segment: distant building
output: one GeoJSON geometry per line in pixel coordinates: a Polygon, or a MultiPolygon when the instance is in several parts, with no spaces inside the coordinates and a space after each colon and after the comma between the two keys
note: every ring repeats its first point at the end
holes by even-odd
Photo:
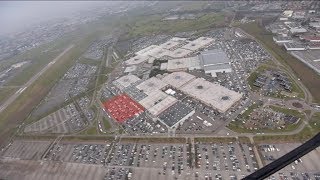
{"type": "Polygon", "coordinates": [[[310,21],[309,26],[318,30],[320,30],[320,22],[311,22],[310,21]]]}
{"type": "Polygon", "coordinates": [[[305,18],[306,12],[304,11],[296,11],[294,12],[292,17],[295,19],[301,19],[305,18]]]}
{"type": "Polygon", "coordinates": [[[231,60],[229,59],[224,51],[217,49],[213,49],[215,50],[211,50],[203,52],[199,57],[200,59],[200,64],[203,69],[204,69],[205,73],[209,73],[214,77],[216,77],[216,73],[219,72],[230,72],[232,71],[231,64],[231,60]]]}
{"type": "Polygon", "coordinates": [[[303,33],[307,32],[307,30],[306,29],[301,27],[302,28],[291,28],[290,31],[292,34],[303,33]]]}
{"type": "Polygon", "coordinates": [[[309,36],[300,36],[300,39],[303,40],[310,42],[313,42],[311,43],[316,42],[320,42],[320,36],[313,36],[307,35],[309,36]]]}
{"type": "Polygon", "coordinates": [[[284,45],[287,51],[299,51],[306,50],[306,47],[304,45],[295,43],[284,43],[284,45]]]}
{"type": "Polygon", "coordinates": [[[280,44],[292,42],[292,39],[289,37],[279,36],[275,36],[277,37],[273,37],[273,39],[276,43],[280,44]]]}
{"type": "Polygon", "coordinates": [[[282,14],[282,16],[287,17],[291,17],[293,13],[293,11],[291,10],[285,10],[282,14]]]}

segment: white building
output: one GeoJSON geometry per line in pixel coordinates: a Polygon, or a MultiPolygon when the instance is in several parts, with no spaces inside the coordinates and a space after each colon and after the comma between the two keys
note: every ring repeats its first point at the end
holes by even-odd
{"type": "Polygon", "coordinates": [[[284,43],[284,45],[287,51],[299,51],[306,50],[306,47],[305,46],[301,44],[291,43],[284,43]]]}
{"type": "Polygon", "coordinates": [[[231,64],[231,60],[229,59],[224,51],[217,49],[213,49],[215,50],[211,50],[203,52],[199,57],[200,59],[200,64],[203,69],[204,69],[205,73],[209,73],[214,77],[216,77],[216,73],[219,72],[230,72],[232,71],[231,64]]]}
{"type": "Polygon", "coordinates": [[[273,40],[277,43],[280,44],[292,42],[292,39],[290,37],[276,36],[272,38],[274,39],[273,40]]]}
{"type": "Polygon", "coordinates": [[[291,28],[290,31],[292,34],[300,33],[304,33],[308,31],[304,28],[291,28]]]}

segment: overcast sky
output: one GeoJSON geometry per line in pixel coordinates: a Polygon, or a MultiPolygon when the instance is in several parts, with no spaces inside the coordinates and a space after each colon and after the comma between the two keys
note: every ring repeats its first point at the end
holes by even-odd
{"type": "MultiPolygon", "coordinates": [[[[49,19],[60,17],[65,17],[77,11],[84,10],[90,7],[97,6],[104,2],[95,1],[97,2],[73,1],[41,1],[43,2],[37,1],[0,1],[0,34],[11,32],[22,29],[36,23],[42,22],[49,19]]],[[[106,4],[106,2],[103,3],[106,4]]]]}

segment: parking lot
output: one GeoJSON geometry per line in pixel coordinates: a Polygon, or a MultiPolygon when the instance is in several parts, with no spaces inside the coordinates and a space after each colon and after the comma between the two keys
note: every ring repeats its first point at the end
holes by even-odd
{"type": "MultiPolygon", "coordinates": [[[[252,145],[248,144],[241,144],[237,142],[230,142],[228,143],[223,143],[201,144],[196,144],[195,147],[196,152],[195,157],[196,166],[199,168],[215,172],[220,172],[218,171],[227,172],[236,172],[240,173],[245,174],[251,173],[258,169],[257,162],[254,153],[252,149],[252,145]]],[[[225,176],[223,177],[221,176],[222,179],[226,179],[229,178],[225,176]]]]}
{"type": "Polygon", "coordinates": [[[25,133],[68,133],[78,131],[82,129],[87,125],[88,125],[88,120],[93,120],[94,116],[92,110],[88,110],[87,108],[89,101],[86,97],[83,97],[83,98],[79,100],[78,104],[80,104],[81,112],[79,112],[74,103],[70,104],[59,110],[31,124],[26,126],[24,130],[25,133]],[[83,112],[84,116],[81,115],[83,112]]]}
{"type": "MultiPolygon", "coordinates": [[[[287,178],[296,180],[301,179],[317,179],[316,177],[320,178],[319,174],[320,164],[318,163],[320,159],[320,149],[318,148],[317,148],[301,158],[290,164],[283,169],[271,176],[269,179],[287,179],[287,178]]],[[[262,157],[264,164],[268,164],[278,158],[289,152],[293,149],[297,147],[302,144],[294,143],[288,143],[284,144],[261,144],[259,147],[262,157]]]]}
{"type": "MultiPolygon", "coordinates": [[[[54,141],[52,145],[50,141],[36,141],[16,140],[12,144],[1,156],[1,161],[7,163],[0,163],[0,177],[21,177],[25,173],[30,177],[37,179],[45,177],[70,177],[66,170],[74,173],[74,168],[79,168],[88,173],[98,173],[94,175],[81,174],[85,177],[92,177],[100,179],[136,179],[147,180],[151,178],[160,180],[171,179],[240,179],[257,170],[258,167],[252,144],[240,143],[238,141],[221,143],[222,142],[210,143],[195,142],[194,147],[192,144],[162,143],[139,143],[121,142],[115,143],[115,141],[107,143],[103,142],[76,142],[54,141]],[[7,172],[2,169],[9,165],[19,167],[25,171],[17,173],[15,169],[11,169],[7,172]],[[16,176],[10,174],[14,172],[16,176]],[[21,167],[21,164],[26,164],[21,167]]],[[[319,172],[319,149],[316,149],[269,178],[271,179],[316,179],[319,172]]],[[[264,165],[265,165],[278,158],[300,144],[261,144],[259,148],[264,165]]],[[[80,179],[83,179],[76,172],[76,176],[80,179]]]]}
{"type": "Polygon", "coordinates": [[[167,127],[158,121],[155,121],[145,112],[143,113],[137,117],[132,118],[126,121],[123,125],[123,126],[127,133],[132,134],[130,135],[147,134],[152,134],[163,133],[167,132],[167,127]]]}
{"type": "Polygon", "coordinates": [[[110,144],[106,144],[84,143],[77,144],[71,143],[65,143],[61,142],[61,143],[54,144],[49,150],[44,157],[44,159],[48,160],[66,162],[71,162],[89,164],[99,164],[103,163],[103,158],[106,154],[108,151],[109,146],[110,148],[110,144]]]}
{"type": "Polygon", "coordinates": [[[47,149],[49,147],[50,143],[49,141],[23,141],[15,140],[11,145],[2,155],[3,158],[12,159],[17,159],[28,160],[32,159],[35,160],[39,160],[43,157],[42,156],[47,149]]]}

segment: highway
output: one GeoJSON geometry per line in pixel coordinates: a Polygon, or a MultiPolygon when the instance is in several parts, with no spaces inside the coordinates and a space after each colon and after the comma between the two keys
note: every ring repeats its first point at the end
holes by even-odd
{"type": "Polygon", "coordinates": [[[45,66],[41,71],[36,74],[18,90],[10,97],[0,106],[0,113],[5,110],[8,106],[18,98],[25,90],[26,89],[32,84],[46,71],[58,60],[66,53],[72,48],[75,46],[72,44],[67,48],[52,61],[45,66]]]}

